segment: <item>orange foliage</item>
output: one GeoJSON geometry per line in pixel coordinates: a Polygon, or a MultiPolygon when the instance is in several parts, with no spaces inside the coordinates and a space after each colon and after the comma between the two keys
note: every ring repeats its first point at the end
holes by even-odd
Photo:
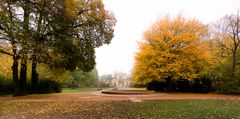
{"type": "Polygon", "coordinates": [[[136,82],[145,83],[149,82],[153,80],[162,80],[165,78],[170,77],[174,79],[179,79],[181,78],[191,80],[199,77],[205,74],[208,67],[211,63],[211,56],[208,50],[208,43],[204,40],[207,34],[207,27],[203,24],[197,20],[193,19],[185,19],[180,15],[173,19],[167,16],[164,18],[158,21],[150,27],[151,28],[144,33],[144,41],[139,44],[139,51],[135,57],[135,64],[132,73],[133,78],[136,82]]]}

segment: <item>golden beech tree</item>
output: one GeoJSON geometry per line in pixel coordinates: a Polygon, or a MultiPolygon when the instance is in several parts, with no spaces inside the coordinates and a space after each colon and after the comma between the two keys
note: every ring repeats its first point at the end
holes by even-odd
{"type": "Polygon", "coordinates": [[[177,80],[180,79],[184,79],[191,80],[195,78],[198,78],[206,74],[208,68],[211,63],[211,55],[209,51],[208,44],[206,38],[208,31],[207,26],[195,19],[186,19],[179,14],[176,18],[171,18],[167,16],[153,24],[144,34],[144,41],[140,42],[139,47],[139,51],[135,57],[135,63],[132,72],[132,77],[136,83],[146,83],[156,80],[160,81],[169,78],[177,80]]]}

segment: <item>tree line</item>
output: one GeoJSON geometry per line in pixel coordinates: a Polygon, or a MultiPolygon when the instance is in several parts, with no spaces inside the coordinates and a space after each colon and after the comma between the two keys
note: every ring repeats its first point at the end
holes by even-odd
{"type": "Polygon", "coordinates": [[[53,69],[63,68],[63,69],[72,71],[78,68],[84,71],[91,71],[95,66],[95,52],[94,48],[102,46],[104,44],[109,44],[113,36],[113,27],[116,22],[114,15],[110,12],[104,9],[104,6],[101,0],[23,0],[0,0],[0,52],[12,57],[12,75],[14,86],[14,96],[25,95],[27,91],[26,91],[28,63],[31,63],[31,91],[35,91],[39,81],[37,69],[38,64],[42,63],[47,65],[53,69]]]}
{"type": "Polygon", "coordinates": [[[239,65],[240,59],[240,52],[239,48],[240,40],[240,16],[238,11],[236,14],[227,15],[214,23],[205,25],[200,20],[186,18],[181,15],[174,17],[166,16],[163,18],[156,21],[149,29],[145,31],[143,37],[144,40],[139,43],[139,50],[135,56],[135,63],[132,72],[132,76],[135,83],[145,84],[156,88],[159,90],[181,90],[185,87],[183,90],[191,90],[190,86],[194,87],[198,86],[197,90],[200,91],[209,88],[216,91],[227,93],[240,93],[240,69],[239,65]]]}

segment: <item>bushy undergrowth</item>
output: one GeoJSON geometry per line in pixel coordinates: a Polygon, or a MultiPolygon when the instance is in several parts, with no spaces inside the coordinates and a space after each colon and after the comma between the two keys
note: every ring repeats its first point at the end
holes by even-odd
{"type": "Polygon", "coordinates": [[[55,80],[51,80],[47,79],[48,80],[40,80],[38,85],[37,88],[37,93],[60,93],[62,90],[62,84],[59,82],[55,80]]]}
{"type": "Polygon", "coordinates": [[[236,78],[234,79],[222,79],[214,80],[214,81],[213,85],[218,93],[229,94],[240,94],[240,79],[236,78]]]}
{"type": "Polygon", "coordinates": [[[131,84],[130,87],[135,88],[145,88],[146,86],[146,84],[131,84]]]}
{"type": "Polygon", "coordinates": [[[155,80],[147,84],[147,88],[148,90],[161,91],[171,91],[188,92],[205,93],[207,93],[211,91],[214,91],[214,89],[212,85],[212,81],[210,79],[206,78],[202,78],[200,79],[195,79],[191,81],[185,79],[175,80],[169,80],[169,79],[165,81],[157,81],[155,80]]]}
{"type": "Polygon", "coordinates": [[[4,77],[0,77],[0,95],[11,94],[13,90],[14,86],[13,85],[12,80],[4,77]]]}
{"type": "MultiPolygon", "coordinates": [[[[29,81],[27,85],[27,92],[32,93],[58,93],[62,91],[62,86],[61,82],[55,80],[45,79],[44,80],[40,80],[38,84],[38,85],[34,91],[31,90],[31,82],[29,81]]],[[[0,95],[5,95],[12,94],[12,93],[14,89],[13,83],[12,79],[7,78],[3,77],[0,77],[0,95]]]]}

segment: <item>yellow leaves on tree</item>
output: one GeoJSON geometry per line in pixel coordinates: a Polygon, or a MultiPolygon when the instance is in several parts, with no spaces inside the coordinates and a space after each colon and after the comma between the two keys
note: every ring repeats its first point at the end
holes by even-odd
{"type": "Polygon", "coordinates": [[[4,54],[0,54],[0,77],[2,77],[11,78],[12,74],[11,65],[12,67],[12,60],[10,56],[4,54]]]}
{"type": "MultiPolygon", "coordinates": [[[[76,6],[79,5],[81,5],[75,0],[65,0],[64,3],[66,8],[66,12],[69,17],[75,17],[77,15],[77,11],[79,11],[76,9],[80,9],[76,6]]],[[[80,0],[79,2],[81,2],[80,0]]]]}
{"type": "Polygon", "coordinates": [[[111,17],[111,19],[115,19],[111,12],[110,13],[106,12],[105,7],[104,9],[104,5],[102,1],[103,0],[88,0],[90,1],[82,0],[65,0],[64,3],[64,4],[66,8],[66,13],[70,18],[74,18],[79,17],[83,19],[84,20],[89,20],[89,21],[93,20],[93,18],[100,20],[104,20],[107,17],[111,17]]]}
{"type": "Polygon", "coordinates": [[[207,32],[207,27],[200,22],[194,19],[185,19],[180,15],[172,19],[168,16],[158,21],[150,27],[151,28],[144,33],[144,41],[139,43],[139,51],[135,57],[135,64],[132,73],[133,78],[135,82],[141,83],[145,83],[149,82],[153,80],[162,80],[167,78],[178,79],[186,79],[191,80],[202,76],[205,74],[208,67],[211,63],[211,56],[208,50],[208,44],[205,39],[207,32]]]}

